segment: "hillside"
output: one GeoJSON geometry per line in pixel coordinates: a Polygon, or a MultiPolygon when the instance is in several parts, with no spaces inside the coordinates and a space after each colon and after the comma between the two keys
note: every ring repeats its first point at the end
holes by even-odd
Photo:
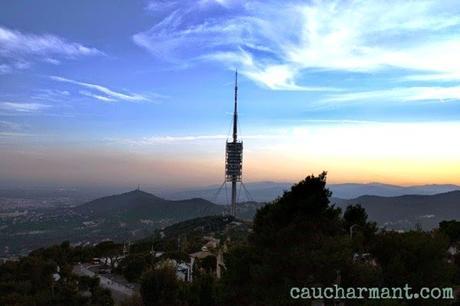
{"type": "MultiPolygon", "coordinates": [[[[84,244],[98,242],[105,240],[123,241],[141,239],[150,235],[157,229],[162,229],[173,224],[186,220],[208,216],[221,216],[226,214],[227,206],[218,205],[201,198],[195,198],[173,201],[164,199],[149,193],[137,190],[125,193],[99,198],[75,207],[67,206],[62,207],[38,208],[11,218],[5,219],[0,232],[0,245],[5,246],[0,252],[4,256],[10,256],[18,254],[26,254],[31,250],[68,240],[72,243],[84,244]]],[[[256,211],[262,204],[254,202],[238,203],[238,218],[251,220],[256,211]]]]}
{"type": "Polygon", "coordinates": [[[227,215],[225,216],[209,216],[196,218],[176,223],[160,230],[154,231],[156,233],[138,241],[141,243],[151,241],[157,237],[161,236],[165,240],[171,240],[175,241],[179,238],[188,237],[188,239],[193,237],[202,239],[205,236],[212,236],[217,238],[226,237],[230,237],[235,238],[235,236],[246,238],[252,226],[252,221],[238,219],[232,216],[227,215]]]}
{"type": "Polygon", "coordinates": [[[190,253],[200,251],[202,246],[210,240],[206,237],[212,237],[218,239],[222,242],[225,241],[235,243],[246,242],[249,235],[252,230],[252,221],[243,220],[227,215],[225,216],[222,215],[218,216],[209,216],[196,218],[176,223],[165,228],[156,230],[153,234],[148,236],[133,243],[133,250],[149,252],[153,244],[157,251],[172,252],[177,251],[178,243],[181,243],[181,248],[183,252],[190,253]]]}
{"type": "Polygon", "coordinates": [[[134,190],[123,194],[110,196],[97,199],[74,208],[77,212],[95,217],[116,218],[125,221],[135,221],[139,219],[148,219],[153,221],[165,219],[182,220],[209,215],[222,214],[224,207],[199,198],[195,198],[186,200],[174,201],[166,200],[149,193],[138,190],[134,190]]]}
{"type": "MultiPolygon", "coordinates": [[[[121,241],[141,239],[150,235],[157,229],[162,229],[179,222],[197,218],[216,215],[221,216],[226,214],[226,206],[216,204],[201,198],[171,201],[140,190],[135,190],[129,192],[97,199],[75,207],[70,206],[31,209],[26,212],[10,218],[3,218],[4,225],[0,233],[0,245],[4,245],[3,256],[9,256],[17,254],[26,254],[32,249],[68,240],[74,243],[92,243],[108,239],[116,241],[121,241]]],[[[427,230],[437,227],[440,221],[455,219],[460,220],[460,190],[432,195],[407,195],[390,197],[370,195],[362,196],[351,199],[332,198],[331,202],[343,208],[351,204],[361,204],[367,211],[370,219],[378,222],[379,226],[394,229],[414,229],[418,224],[427,230]]],[[[238,218],[251,221],[257,210],[265,204],[256,202],[238,203],[238,218]]]]}
{"type": "Polygon", "coordinates": [[[455,219],[460,220],[460,191],[453,191],[445,193],[441,193],[433,195],[408,195],[392,197],[372,196],[363,196],[348,200],[333,198],[332,202],[343,208],[351,204],[361,204],[366,210],[370,219],[376,221],[381,226],[394,229],[405,229],[414,228],[419,225],[426,229],[430,229],[437,226],[440,221],[455,219]]]}
{"type": "Polygon", "coordinates": [[[448,184],[443,185],[441,184],[434,184],[410,186],[401,186],[388,184],[376,183],[359,184],[355,183],[345,183],[341,184],[331,184],[327,186],[333,193],[334,197],[345,199],[351,199],[366,195],[370,195],[386,197],[395,197],[405,195],[431,195],[453,191],[460,189],[460,186],[448,184]]]}
{"type": "MultiPolygon", "coordinates": [[[[397,196],[414,194],[423,195],[430,195],[448,192],[456,190],[460,190],[460,186],[447,184],[434,184],[411,186],[402,186],[379,183],[343,183],[341,184],[328,184],[328,188],[333,192],[333,196],[342,199],[353,199],[365,195],[371,195],[391,197],[397,196]]],[[[290,189],[292,183],[284,182],[268,182],[251,182],[244,184],[251,195],[251,199],[257,202],[270,202],[282,195],[284,191],[290,189]]],[[[171,192],[167,192],[161,195],[166,198],[174,200],[192,198],[202,198],[218,204],[227,204],[228,200],[224,191],[215,196],[220,186],[216,185],[207,187],[171,192]]],[[[243,195],[242,199],[247,199],[243,195]]]]}
{"type": "Polygon", "coordinates": [[[236,221],[236,218],[229,216],[208,216],[204,217],[196,218],[180,222],[167,227],[162,230],[165,238],[175,238],[182,235],[197,232],[201,235],[207,235],[213,232],[220,232],[224,231],[225,227],[232,222],[236,221]]]}

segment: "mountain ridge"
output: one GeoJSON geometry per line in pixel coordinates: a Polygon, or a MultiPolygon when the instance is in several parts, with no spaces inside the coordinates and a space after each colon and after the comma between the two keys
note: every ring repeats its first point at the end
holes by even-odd
{"type": "Polygon", "coordinates": [[[419,225],[424,229],[428,230],[434,228],[442,221],[455,219],[460,220],[460,189],[448,192],[431,195],[422,195],[418,194],[412,195],[404,195],[391,197],[370,195],[366,195],[351,199],[347,199],[331,198],[331,202],[344,210],[348,205],[359,204],[366,209],[370,219],[377,222],[381,226],[393,229],[403,229],[401,230],[413,229],[419,225]]]}
{"type": "MultiPolygon", "coordinates": [[[[415,194],[428,195],[447,192],[455,190],[460,190],[460,186],[452,184],[432,184],[403,186],[381,183],[372,182],[370,183],[351,183],[329,184],[327,186],[333,193],[333,197],[345,199],[352,199],[364,195],[391,196],[396,196],[410,194],[415,194]]],[[[251,182],[245,184],[253,200],[259,202],[269,202],[282,195],[284,191],[288,190],[294,183],[283,182],[263,181],[261,182],[251,182]]],[[[216,194],[220,186],[214,185],[213,186],[201,187],[179,191],[163,193],[162,197],[174,200],[183,199],[193,197],[198,197],[203,198],[218,204],[229,204],[223,191],[217,197],[216,194]]]]}
{"type": "MultiPolygon", "coordinates": [[[[395,196],[365,195],[350,199],[331,197],[331,202],[344,210],[348,205],[359,204],[365,208],[371,220],[376,221],[380,226],[395,229],[408,229],[415,228],[417,224],[421,224],[423,228],[430,229],[437,226],[440,221],[454,219],[460,219],[460,190],[453,190],[448,192],[433,194],[407,194],[395,196]]],[[[227,212],[225,206],[217,204],[202,198],[193,198],[181,200],[167,200],[152,194],[138,190],[97,199],[84,204],[78,207],[93,216],[113,216],[120,220],[134,222],[141,218],[150,219],[156,221],[166,219],[169,223],[183,221],[189,219],[213,215],[223,215],[227,212]],[[127,201],[122,206],[119,202],[127,201]]],[[[257,210],[268,202],[243,202],[238,205],[240,216],[246,219],[251,219],[257,210]]]]}

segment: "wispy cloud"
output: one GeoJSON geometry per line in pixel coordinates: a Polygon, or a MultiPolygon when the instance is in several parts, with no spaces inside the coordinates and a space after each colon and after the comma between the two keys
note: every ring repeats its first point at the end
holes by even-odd
{"type": "Polygon", "coordinates": [[[173,1],[149,5],[148,9],[156,13],[159,21],[148,30],[134,35],[132,40],[158,57],[175,62],[190,62],[204,60],[217,61],[230,68],[239,67],[241,72],[251,79],[272,89],[291,90],[329,90],[328,86],[310,87],[301,84],[302,75],[314,71],[337,71],[370,72],[390,70],[394,68],[436,73],[460,74],[460,62],[456,59],[460,53],[460,41],[457,34],[460,26],[459,7],[454,0],[398,1],[314,1],[302,2],[294,0],[281,1],[173,1]]]}
{"type": "Polygon", "coordinates": [[[148,3],[146,7],[146,9],[150,11],[155,13],[162,12],[166,10],[168,10],[176,6],[177,5],[177,1],[165,0],[160,0],[156,1],[153,1],[148,3]]]}
{"type": "Polygon", "coordinates": [[[79,93],[85,96],[97,99],[98,100],[105,102],[114,102],[117,100],[109,97],[96,94],[90,92],[85,90],[80,90],[79,93]]]}
{"type": "Polygon", "coordinates": [[[54,65],[58,65],[62,62],[54,58],[46,58],[43,61],[54,65]]]}
{"type": "Polygon", "coordinates": [[[389,89],[368,91],[345,93],[330,95],[322,100],[326,102],[340,102],[363,101],[371,100],[372,101],[438,101],[445,102],[449,100],[460,100],[460,86],[452,86],[450,87],[402,87],[389,89]]]}
{"type": "Polygon", "coordinates": [[[20,129],[21,127],[21,125],[15,122],[0,120],[0,130],[1,132],[12,131],[16,131],[20,129]]]}
{"type": "Polygon", "coordinates": [[[0,27],[0,54],[13,56],[15,54],[24,54],[47,55],[53,54],[57,55],[61,55],[69,57],[73,57],[89,55],[101,55],[103,53],[95,48],[87,47],[78,43],[72,42],[68,42],[64,39],[54,35],[46,34],[42,35],[30,34],[26,34],[19,31],[12,30],[4,27],[0,27]]]}
{"type": "MultiPolygon", "coordinates": [[[[219,141],[224,141],[230,137],[223,134],[216,134],[214,135],[176,135],[150,136],[138,138],[114,139],[108,139],[108,141],[118,143],[130,145],[139,146],[169,144],[181,144],[193,142],[206,141],[212,141],[210,142],[219,141]]],[[[251,134],[243,136],[246,139],[267,139],[275,137],[273,134],[251,134]]]]}
{"type": "Polygon", "coordinates": [[[31,98],[35,100],[50,101],[58,102],[63,100],[64,99],[68,99],[70,95],[70,92],[66,90],[50,89],[38,89],[36,93],[31,96],[31,98]]]}
{"type": "Polygon", "coordinates": [[[400,80],[405,81],[414,81],[431,82],[436,81],[441,82],[460,81],[460,71],[458,72],[436,73],[415,74],[402,77],[400,80]]]}
{"type": "MultiPolygon", "coordinates": [[[[6,64],[0,64],[0,75],[3,74],[8,74],[16,70],[22,70],[30,68],[31,64],[30,62],[20,59],[22,60],[17,60],[10,62],[6,64]]],[[[1,60],[1,56],[0,54],[0,58],[1,60]]]]}
{"type": "Polygon", "coordinates": [[[81,94],[92,97],[105,102],[112,102],[121,100],[126,101],[134,102],[143,101],[148,101],[147,97],[139,94],[131,93],[123,93],[112,90],[106,87],[101,85],[83,82],[78,81],[58,76],[50,76],[51,79],[56,81],[61,82],[72,84],[92,90],[98,93],[94,93],[87,91],[80,91],[81,94]]]}
{"type": "Polygon", "coordinates": [[[29,128],[29,126],[15,122],[9,121],[0,120],[0,140],[1,138],[3,144],[5,143],[4,141],[8,139],[16,139],[19,137],[33,136],[34,135],[28,132],[29,128]]]}
{"type": "Polygon", "coordinates": [[[21,63],[24,69],[24,65],[30,66],[29,61],[43,61],[54,64],[58,64],[61,62],[54,57],[73,59],[83,56],[103,55],[104,53],[93,47],[88,47],[76,42],[70,42],[60,37],[49,34],[39,34],[24,33],[20,31],[9,29],[0,25],[0,56],[4,61],[8,61],[10,69],[7,72],[12,72],[14,67],[20,69],[21,63]]]}
{"type": "Polygon", "coordinates": [[[24,112],[36,112],[50,107],[50,105],[39,103],[30,103],[10,102],[0,102],[0,109],[7,110],[5,111],[24,112]]]}
{"type": "Polygon", "coordinates": [[[12,68],[11,69],[10,65],[4,64],[0,64],[0,75],[2,74],[6,74],[11,72],[12,68]]]}
{"type": "Polygon", "coordinates": [[[143,144],[147,145],[150,144],[174,143],[189,142],[201,140],[224,140],[227,138],[226,135],[219,134],[221,135],[198,135],[176,136],[157,136],[145,137],[141,139],[135,140],[131,143],[140,145],[143,144]]]}

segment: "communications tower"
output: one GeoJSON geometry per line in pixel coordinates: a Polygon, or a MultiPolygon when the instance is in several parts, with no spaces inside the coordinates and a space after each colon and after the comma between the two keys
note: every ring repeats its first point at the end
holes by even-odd
{"type": "Polygon", "coordinates": [[[231,182],[231,209],[230,211],[231,215],[236,216],[237,194],[237,184],[238,182],[242,183],[242,172],[243,150],[243,142],[238,140],[238,74],[235,70],[234,102],[233,125],[232,141],[227,140],[226,145],[226,152],[225,175],[225,182],[231,182]]]}

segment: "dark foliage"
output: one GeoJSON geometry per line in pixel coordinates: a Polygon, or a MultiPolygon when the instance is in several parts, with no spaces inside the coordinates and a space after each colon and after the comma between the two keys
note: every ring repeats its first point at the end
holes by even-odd
{"type": "Polygon", "coordinates": [[[71,248],[68,242],[64,242],[59,246],[55,246],[45,249],[40,249],[33,252],[28,256],[23,258],[16,262],[12,261],[0,265],[0,305],[10,306],[26,306],[33,305],[37,306],[62,305],[100,305],[109,306],[113,305],[113,301],[110,292],[100,287],[98,278],[82,277],[72,274],[72,266],[77,260],[87,256],[82,248],[71,248]],[[83,295],[82,292],[89,292],[91,295],[83,295]]]}
{"type": "Polygon", "coordinates": [[[455,220],[451,220],[449,221],[444,221],[440,222],[439,226],[439,230],[448,237],[451,244],[454,243],[460,242],[460,222],[455,220]]]}
{"type": "Polygon", "coordinates": [[[256,304],[273,305],[283,303],[289,303],[288,293],[291,286],[300,285],[310,285],[323,286],[331,284],[336,281],[338,271],[351,266],[352,252],[350,242],[347,238],[347,234],[343,227],[340,210],[329,205],[330,191],[325,188],[326,182],[326,174],[322,173],[319,177],[310,176],[294,186],[279,199],[259,210],[254,220],[254,232],[250,239],[251,246],[236,249],[227,256],[228,269],[224,276],[224,280],[228,302],[239,304],[256,304]]]}
{"type": "Polygon", "coordinates": [[[164,268],[148,271],[142,277],[140,290],[143,301],[146,306],[161,305],[178,305],[179,303],[178,297],[179,291],[179,283],[176,278],[175,271],[168,267],[164,267],[164,268]]]}
{"type": "MultiPolygon", "coordinates": [[[[159,231],[149,238],[132,245],[129,255],[123,259],[115,270],[131,281],[139,281],[141,297],[126,301],[125,305],[182,305],[187,306],[210,305],[290,305],[300,303],[289,298],[289,290],[292,286],[301,287],[323,287],[338,284],[343,287],[403,287],[408,284],[415,289],[423,287],[450,287],[460,283],[460,255],[448,255],[447,247],[457,245],[460,240],[460,221],[442,221],[439,230],[430,233],[419,230],[405,233],[378,231],[375,223],[369,221],[365,209],[359,205],[349,205],[343,213],[329,202],[330,193],[326,186],[326,172],[317,176],[309,176],[294,186],[281,197],[258,210],[253,223],[253,231],[248,238],[247,224],[229,217],[208,217],[187,221],[164,230],[162,238],[159,231]],[[156,265],[164,257],[188,262],[188,253],[198,251],[204,243],[203,236],[211,234],[226,242],[229,249],[224,255],[225,269],[222,279],[217,280],[215,276],[216,257],[211,256],[196,261],[192,284],[177,280],[175,270],[165,265],[156,265]],[[160,257],[153,256],[148,252],[152,249],[166,253],[160,257]],[[240,227],[228,227],[240,222],[240,227]]],[[[0,266],[0,305],[113,305],[110,293],[100,287],[97,279],[86,277],[77,277],[71,273],[72,265],[79,261],[87,261],[94,257],[118,257],[123,245],[105,241],[94,247],[71,247],[67,241],[58,246],[37,250],[17,262],[9,262],[0,266]],[[52,279],[59,265],[60,280],[52,279]]],[[[398,300],[366,301],[346,301],[346,306],[363,305],[446,305],[442,301],[398,300]]],[[[323,301],[330,306],[335,301],[323,301]]],[[[312,301],[300,301],[302,305],[312,301]]]]}

